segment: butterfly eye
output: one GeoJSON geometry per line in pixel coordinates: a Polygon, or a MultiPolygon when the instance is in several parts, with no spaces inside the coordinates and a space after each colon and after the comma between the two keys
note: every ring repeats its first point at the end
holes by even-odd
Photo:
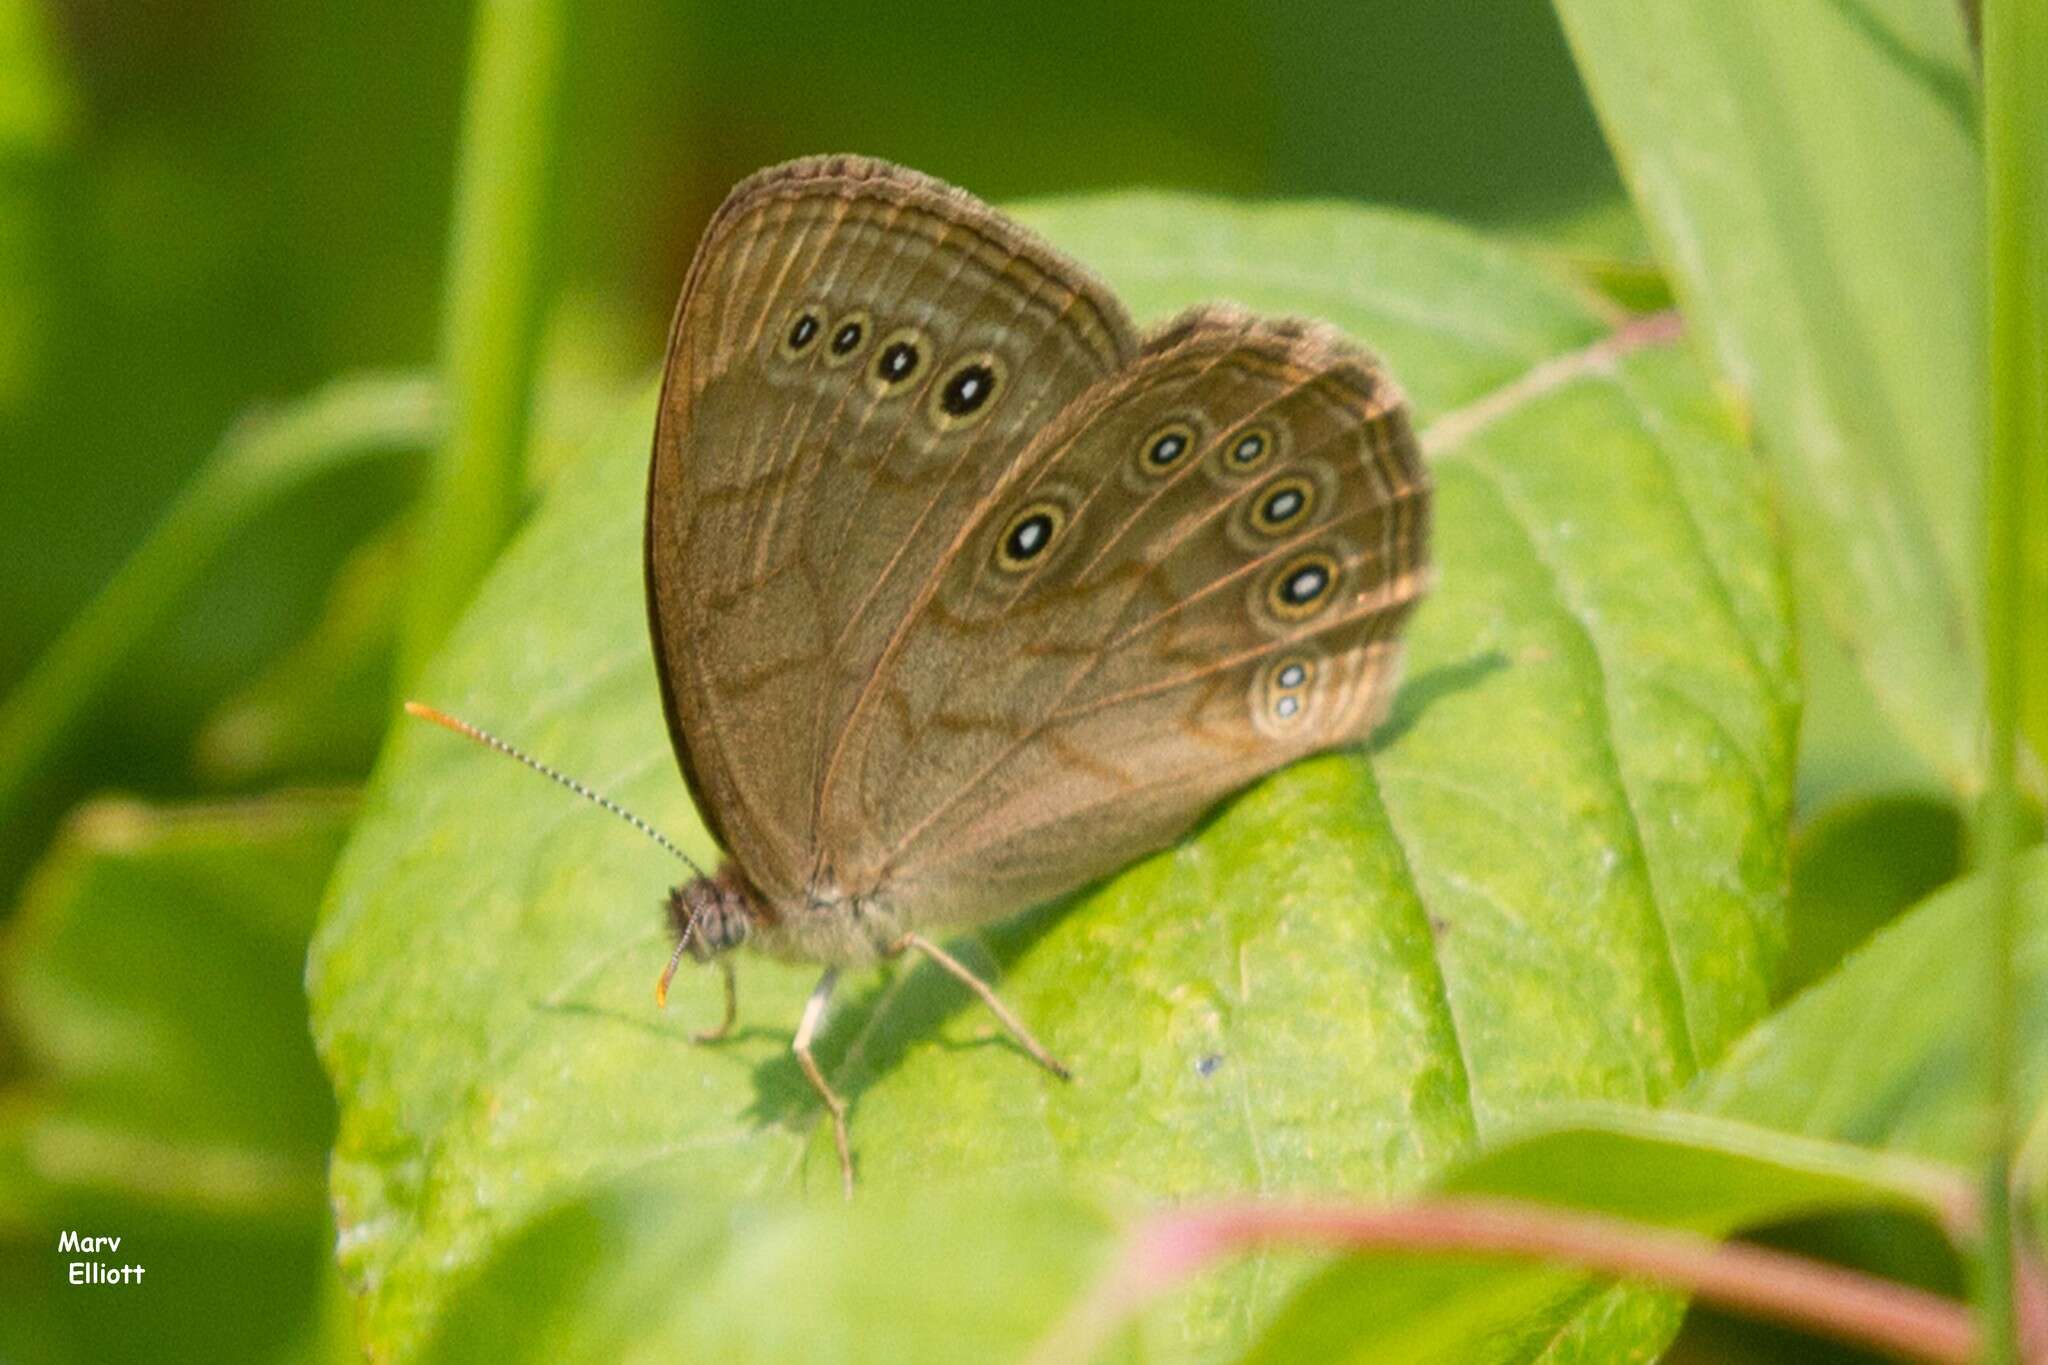
{"type": "Polygon", "coordinates": [[[825,347],[825,363],[835,367],[849,362],[860,353],[872,329],[872,320],[865,311],[854,311],[837,319],[831,324],[825,347]]]}
{"type": "Polygon", "coordinates": [[[797,311],[791,318],[778,348],[785,359],[794,359],[810,351],[824,329],[824,325],[819,309],[807,306],[797,311]]]}
{"type": "Polygon", "coordinates": [[[1278,536],[1305,521],[1312,511],[1315,503],[1315,486],[1307,477],[1292,475],[1274,481],[1259,492],[1252,504],[1250,522],[1256,530],[1268,536],[1278,536]]]}
{"type": "Polygon", "coordinates": [[[1314,550],[1294,557],[1285,563],[1269,582],[1265,595],[1267,605],[1275,617],[1285,622],[1297,622],[1312,616],[1334,596],[1339,570],[1337,559],[1326,551],[1314,550]]]}
{"type": "Polygon", "coordinates": [[[1141,472],[1151,477],[1163,475],[1180,466],[1195,447],[1196,434],[1192,426],[1184,421],[1172,421],[1154,429],[1139,443],[1138,466],[1141,472]]]}
{"type": "Polygon", "coordinates": [[[905,392],[910,381],[922,372],[928,347],[924,336],[914,329],[904,328],[892,333],[879,344],[868,376],[870,387],[880,396],[905,392]]]}
{"type": "Polygon", "coordinates": [[[999,567],[1011,572],[1022,572],[1040,560],[1059,537],[1067,523],[1067,512],[1056,502],[1042,500],[1030,504],[1014,516],[1006,526],[998,542],[996,556],[999,567]]]}
{"type": "Polygon", "coordinates": [[[1232,474],[1246,474],[1264,466],[1272,459],[1277,445],[1277,438],[1272,428],[1264,425],[1256,425],[1243,429],[1229,437],[1223,444],[1223,467],[1232,474]]]}
{"type": "Polygon", "coordinates": [[[1004,368],[1000,359],[992,353],[981,353],[955,364],[934,389],[930,405],[930,415],[935,425],[944,430],[966,425],[977,420],[986,413],[1004,384],[1004,368]]]}

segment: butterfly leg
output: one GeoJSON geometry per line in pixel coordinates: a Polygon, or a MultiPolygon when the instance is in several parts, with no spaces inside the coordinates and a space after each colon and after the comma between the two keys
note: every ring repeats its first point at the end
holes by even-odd
{"type": "Polygon", "coordinates": [[[936,944],[914,932],[904,934],[893,947],[896,954],[911,948],[923,954],[974,992],[1032,1058],[1062,1080],[1071,1080],[1071,1073],[1040,1044],[1023,1023],[1002,1001],[990,986],[979,978],[973,971],[936,944]]]}
{"type": "Polygon", "coordinates": [[[716,964],[722,973],[724,1006],[720,1023],[715,1027],[696,1031],[691,1034],[692,1041],[701,1044],[722,1040],[730,1034],[736,1020],[736,972],[733,964],[729,958],[718,958],[716,964]]]}
{"type": "Polygon", "coordinates": [[[826,1081],[811,1052],[811,1044],[823,1020],[827,1004],[836,984],[838,972],[836,968],[825,971],[807,1001],[791,1048],[810,1082],[830,1111],[845,1197],[850,1200],[853,1193],[853,1171],[850,1153],[845,1102],[826,1081]]]}

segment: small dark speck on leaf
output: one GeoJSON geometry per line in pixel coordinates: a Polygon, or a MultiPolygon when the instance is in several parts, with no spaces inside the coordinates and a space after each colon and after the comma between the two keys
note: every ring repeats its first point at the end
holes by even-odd
{"type": "Polygon", "coordinates": [[[1222,1054],[1216,1053],[1212,1053],[1202,1056],[1196,1063],[1195,1068],[1199,1076],[1206,1078],[1212,1075],[1222,1065],[1224,1058],[1222,1054]]]}
{"type": "Polygon", "coordinates": [[[1434,936],[1440,940],[1449,934],[1452,926],[1449,920],[1441,916],[1431,915],[1429,919],[1429,925],[1434,936]]]}

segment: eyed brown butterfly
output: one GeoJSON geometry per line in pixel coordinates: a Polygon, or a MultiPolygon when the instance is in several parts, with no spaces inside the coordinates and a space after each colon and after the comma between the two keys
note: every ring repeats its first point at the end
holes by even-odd
{"type": "MultiPolygon", "coordinates": [[[[1376,361],[1329,326],[1207,304],[1141,334],[1105,285],[1018,225],[962,191],[884,161],[841,155],[800,160],[757,173],[733,189],[701,238],[672,326],[644,522],[648,617],[669,732],[691,795],[729,860],[670,892],[666,909],[677,940],[659,994],[684,954],[725,969],[724,1035],[735,1013],[729,950],[745,943],[778,958],[826,965],[794,1038],[794,1053],[831,1114],[845,1188],[853,1177],[843,1104],[810,1050],[839,972],[916,949],[971,987],[1040,1064],[1067,1074],[981,980],[924,934],[1002,917],[1069,891],[1175,840],[1234,788],[1309,752],[1363,739],[1386,712],[1399,670],[1401,625],[1427,586],[1431,489],[1399,390],[1376,361]]],[[[576,786],[471,726],[414,707],[576,786]]]]}

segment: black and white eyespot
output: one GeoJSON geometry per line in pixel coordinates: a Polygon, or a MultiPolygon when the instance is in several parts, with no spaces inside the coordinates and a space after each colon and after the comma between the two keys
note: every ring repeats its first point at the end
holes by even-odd
{"type": "Polygon", "coordinates": [[[1288,653],[1269,662],[1255,675],[1249,700],[1254,722],[1260,729],[1277,738],[1285,737],[1298,731],[1315,710],[1314,703],[1322,690],[1314,687],[1320,671],[1319,661],[1308,653],[1288,653]]]}
{"type": "Polygon", "coordinates": [[[1321,610],[1334,598],[1340,573],[1340,564],[1336,557],[1326,550],[1312,549],[1291,557],[1268,579],[1264,596],[1267,610],[1280,621],[1290,623],[1306,620],[1321,610]]]}
{"type": "Polygon", "coordinates": [[[1136,464],[1141,473],[1153,477],[1163,476],[1180,467],[1195,449],[1198,437],[1193,424],[1177,418],[1153,429],[1139,443],[1136,464]]]}
{"type": "Polygon", "coordinates": [[[1068,512],[1060,503],[1051,499],[1037,499],[1018,512],[1005,524],[996,544],[996,564],[1003,570],[1017,574],[1032,568],[1043,562],[1068,525],[1068,512]]]}
{"type": "Polygon", "coordinates": [[[837,367],[848,364],[860,356],[870,340],[874,329],[872,318],[865,310],[855,310],[833,318],[828,325],[822,358],[827,366],[837,367]]]}
{"type": "Polygon", "coordinates": [[[879,396],[885,397],[912,391],[929,368],[931,345],[923,333],[915,328],[899,328],[881,339],[875,347],[867,372],[868,386],[879,396]]]}
{"type": "Polygon", "coordinates": [[[1317,485],[1305,475],[1292,474],[1273,480],[1255,494],[1250,504],[1249,525],[1258,532],[1271,537],[1281,536],[1305,524],[1316,508],[1317,485]]]}
{"type": "Polygon", "coordinates": [[[992,352],[982,352],[957,360],[948,366],[932,388],[928,406],[931,420],[942,431],[968,425],[981,419],[992,409],[1006,384],[1006,369],[1001,359],[992,352]]]}
{"type": "MultiPolygon", "coordinates": [[[[1327,522],[1342,492],[1337,467],[1323,462],[1299,463],[1235,495],[1228,525],[1230,536],[1238,548],[1257,557],[1269,553],[1274,542],[1299,537],[1320,522],[1327,522]]],[[[1229,485],[1239,481],[1225,477],[1229,485]]]]}
{"type": "Polygon", "coordinates": [[[824,311],[815,305],[805,305],[792,312],[786,323],[777,346],[778,355],[787,360],[798,359],[814,350],[825,329],[824,311]]]}
{"type": "Polygon", "coordinates": [[[1223,467],[1232,474],[1246,474],[1266,466],[1273,458],[1277,448],[1278,440],[1275,430],[1268,424],[1255,424],[1241,429],[1227,437],[1221,445],[1223,467]]]}

